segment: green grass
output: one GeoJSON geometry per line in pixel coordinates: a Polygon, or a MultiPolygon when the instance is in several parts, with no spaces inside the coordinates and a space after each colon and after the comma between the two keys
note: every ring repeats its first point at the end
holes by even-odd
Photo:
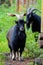
{"type": "Polygon", "coordinates": [[[0,65],[5,65],[5,63],[4,62],[0,62],[0,65]]]}
{"type": "Polygon", "coordinates": [[[15,19],[17,18],[13,17],[10,17],[6,14],[10,12],[8,11],[12,12],[13,11],[14,13],[14,6],[12,11],[12,7],[10,8],[9,9],[4,7],[4,6],[3,4],[0,8],[0,30],[3,30],[1,31],[0,32],[0,52],[7,52],[9,50],[7,45],[9,44],[7,44],[6,35],[7,33],[11,26],[12,27],[15,23],[15,19]]]}
{"type": "MultiPolygon", "coordinates": [[[[14,25],[15,25],[15,20],[18,18],[14,17],[11,17],[6,14],[9,13],[16,13],[16,8],[13,4],[12,7],[7,8],[9,7],[5,7],[4,3],[3,5],[0,5],[0,31],[1,29],[0,34],[0,53],[3,52],[9,52],[8,43],[6,39],[6,35],[9,29],[14,25]]],[[[34,35],[31,30],[31,27],[28,32],[26,28],[26,32],[27,36],[26,43],[26,47],[28,50],[28,56],[30,56],[31,58],[32,54],[34,58],[35,54],[37,57],[37,52],[39,56],[40,51],[39,53],[39,49],[40,49],[38,44],[39,43],[35,42],[34,35]],[[38,50],[37,51],[37,49],[38,49],[38,50]],[[32,50],[33,50],[33,51],[32,52],[32,50]]],[[[40,10],[41,10],[41,0],[37,0],[38,3],[36,3],[38,4],[34,6],[40,10]]],[[[41,14],[37,12],[38,15],[42,15],[41,14]]]]}

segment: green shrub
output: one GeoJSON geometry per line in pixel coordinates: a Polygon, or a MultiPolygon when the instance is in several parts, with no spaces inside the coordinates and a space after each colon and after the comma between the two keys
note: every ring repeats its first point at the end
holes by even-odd
{"type": "Polygon", "coordinates": [[[34,33],[32,33],[31,29],[31,27],[29,31],[27,30],[26,29],[27,38],[26,39],[26,43],[25,48],[26,46],[25,52],[23,52],[23,57],[30,57],[31,58],[38,57],[42,52],[39,45],[38,40],[36,43],[34,36],[34,35],[38,36],[40,34],[38,32],[34,33]]]}
{"type": "Polygon", "coordinates": [[[26,65],[36,65],[32,62],[30,62],[26,65]]]}
{"type": "Polygon", "coordinates": [[[0,62],[0,65],[5,65],[4,62],[0,62]]]}

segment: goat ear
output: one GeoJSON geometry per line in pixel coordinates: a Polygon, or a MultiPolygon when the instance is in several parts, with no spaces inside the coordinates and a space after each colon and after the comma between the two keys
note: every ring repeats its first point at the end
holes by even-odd
{"type": "Polygon", "coordinates": [[[26,21],[23,22],[26,24],[26,21]]]}
{"type": "Polygon", "coordinates": [[[24,16],[26,16],[26,13],[24,13],[24,16]]]}
{"type": "Polygon", "coordinates": [[[17,16],[14,14],[7,14],[10,16],[17,16]]]}
{"type": "Polygon", "coordinates": [[[18,24],[18,21],[15,21],[16,24],[18,24]]]}

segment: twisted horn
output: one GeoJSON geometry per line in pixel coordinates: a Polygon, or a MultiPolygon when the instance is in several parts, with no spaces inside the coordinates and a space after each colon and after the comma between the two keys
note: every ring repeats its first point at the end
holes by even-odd
{"type": "Polygon", "coordinates": [[[33,8],[29,11],[31,12],[36,11],[34,13],[37,11],[41,13],[41,11],[35,8],[33,8]]]}
{"type": "Polygon", "coordinates": [[[35,12],[34,13],[36,13],[36,11],[37,11],[41,13],[41,11],[35,8],[30,8],[27,10],[27,14],[32,13],[34,10],[35,12]]]}

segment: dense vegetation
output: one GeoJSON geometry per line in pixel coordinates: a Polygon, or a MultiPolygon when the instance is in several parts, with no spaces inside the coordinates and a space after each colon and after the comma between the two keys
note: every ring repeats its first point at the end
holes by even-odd
{"type": "MultiPolygon", "coordinates": [[[[10,12],[11,13],[16,13],[16,7],[17,6],[13,5],[10,7],[6,6],[8,5],[3,4],[1,5],[0,6],[0,52],[9,52],[8,43],[6,39],[6,35],[9,29],[14,25],[15,25],[15,23],[16,17],[11,17],[6,14],[10,12]]],[[[39,46],[39,44],[40,43],[36,42],[35,41],[34,35],[38,35],[40,33],[37,32],[33,34],[31,30],[31,27],[27,32],[27,29],[25,28],[27,36],[26,44],[25,48],[26,46],[25,52],[23,52],[23,56],[26,57],[35,57],[39,56],[42,52],[39,46]]],[[[41,10],[41,0],[37,0],[37,7],[36,5],[33,7],[39,8],[37,9],[41,10]]],[[[41,14],[37,12],[38,15],[42,15],[41,14]]],[[[34,6],[29,6],[32,7],[34,6]]],[[[25,20],[25,17],[24,18],[25,20]]]]}

